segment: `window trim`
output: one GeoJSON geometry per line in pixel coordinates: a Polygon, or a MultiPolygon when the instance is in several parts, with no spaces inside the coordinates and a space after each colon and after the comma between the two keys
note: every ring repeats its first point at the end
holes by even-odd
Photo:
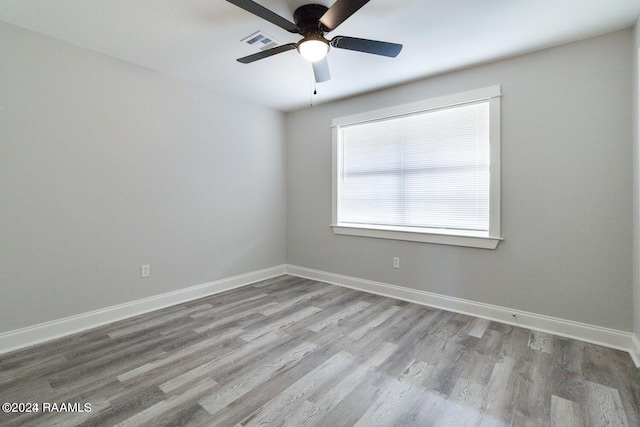
{"type": "Polygon", "coordinates": [[[500,106],[501,92],[500,84],[488,87],[396,106],[371,111],[332,119],[332,218],[331,227],[335,234],[450,245],[489,249],[495,249],[502,239],[501,232],[501,164],[500,106]],[[489,118],[490,145],[489,230],[488,235],[468,231],[458,232],[451,230],[427,229],[414,230],[407,227],[402,227],[344,224],[338,222],[338,178],[340,158],[338,135],[338,128],[342,126],[368,122],[465,104],[485,100],[489,102],[490,113],[489,118]]]}

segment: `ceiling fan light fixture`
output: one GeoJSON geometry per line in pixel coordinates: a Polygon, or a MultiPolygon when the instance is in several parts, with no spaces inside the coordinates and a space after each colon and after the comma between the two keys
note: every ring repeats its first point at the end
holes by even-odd
{"type": "Polygon", "coordinates": [[[303,58],[310,62],[316,62],[325,58],[329,50],[329,42],[321,36],[314,34],[306,36],[306,37],[298,43],[297,49],[303,58]]]}

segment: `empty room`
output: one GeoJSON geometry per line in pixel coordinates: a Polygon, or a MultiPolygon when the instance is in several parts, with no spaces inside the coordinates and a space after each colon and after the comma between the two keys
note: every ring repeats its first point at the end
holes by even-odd
{"type": "Polygon", "coordinates": [[[304,0],[0,0],[0,426],[255,426],[640,426],[640,0],[472,1],[304,0]]]}

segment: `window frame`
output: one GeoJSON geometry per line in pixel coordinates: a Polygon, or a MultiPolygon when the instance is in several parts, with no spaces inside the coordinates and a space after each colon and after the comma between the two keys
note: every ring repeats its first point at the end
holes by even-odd
{"type": "Polygon", "coordinates": [[[490,249],[495,249],[502,239],[501,230],[501,139],[501,89],[500,84],[488,87],[429,99],[332,119],[332,217],[331,228],[335,234],[408,241],[490,249]],[[489,101],[489,139],[490,161],[489,184],[489,229],[488,233],[440,229],[415,229],[408,227],[342,224],[338,222],[339,200],[338,189],[341,159],[341,145],[339,127],[370,122],[466,104],[480,101],[489,101]]]}

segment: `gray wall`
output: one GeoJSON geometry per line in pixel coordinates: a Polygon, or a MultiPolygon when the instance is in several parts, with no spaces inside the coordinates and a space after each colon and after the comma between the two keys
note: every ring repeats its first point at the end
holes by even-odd
{"type": "Polygon", "coordinates": [[[638,91],[628,91],[635,77],[632,52],[640,47],[639,35],[626,31],[424,80],[396,88],[287,114],[210,92],[169,77],[0,23],[0,237],[0,333],[284,263],[363,278],[628,331],[640,332],[639,278],[632,279],[632,245],[640,243],[640,232],[630,233],[639,216],[638,202],[632,205],[632,155],[633,127],[638,128],[637,108],[632,118],[631,107],[638,91]],[[495,84],[503,85],[503,243],[494,251],[333,235],[329,227],[331,216],[331,118],[495,84]],[[151,264],[151,278],[140,279],[140,264],[151,264]],[[401,270],[392,269],[392,256],[401,256],[401,270]],[[634,323],[632,297],[635,290],[636,314],[634,323]]]}
{"type": "Polygon", "coordinates": [[[287,260],[289,264],[402,286],[625,331],[633,329],[632,280],[632,94],[632,32],[628,30],[444,75],[375,93],[288,114],[288,193],[287,260]],[[496,84],[502,84],[502,226],[504,239],[495,251],[336,235],[331,232],[331,118],[496,84]],[[401,270],[392,269],[393,256],[401,257],[401,270]]]}
{"type": "Polygon", "coordinates": [[[285,263],[286,174],[285,116],[280,112],[207,91],[172,78],[7,25],[0,23],[0,256],[0,332],[7,331],[285,263]],[[140,264],[151,264],[151,278],[140,279],[140,264]]]}

